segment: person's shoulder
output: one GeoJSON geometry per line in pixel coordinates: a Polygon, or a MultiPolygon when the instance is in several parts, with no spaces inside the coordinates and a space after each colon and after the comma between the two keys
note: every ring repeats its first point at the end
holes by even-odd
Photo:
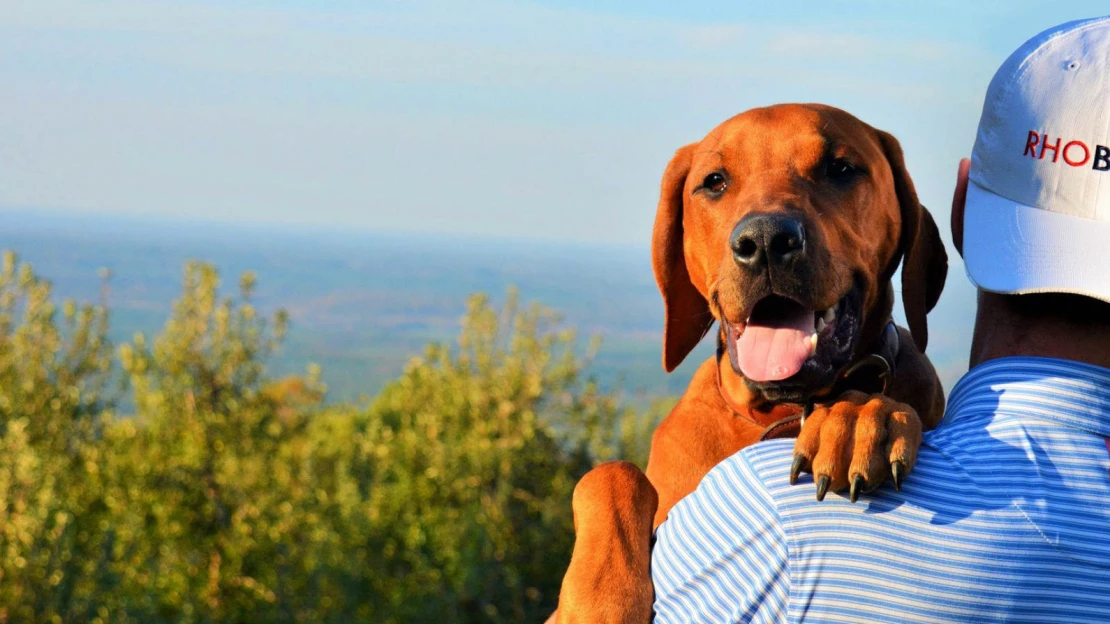
{"type": "Polygon", "coordinates": [[[788,470],[793,457],[795,441],[792,437],[791,439],[777,439],[760,442],[745,448],[736,453],[733,457],[743,457],[745,461],[754,466],[771,468],[780,464],[784,461],[788,470]]]}
{"type": "Polygon", "coordinates": [[[714,527],[712,539],[730,544],[750,544],[757,536],[782,535],[778,500],[782,495],[778,484],[789,486],[789,471],[793,448],[793,440],[774,440],[759,443],[741,450],[721,461],[704,476],[695,490],[677,502],[659,528],[656,549],[662,553],[686,548],[692,536],[701,536],[708,527],[714,527]]]}
{"type": "Polygon", "coordinates": [[[789,474],[794,452],[794,439],[779,439],[761,442],[742,449],[715,466],[705,478],[706,481],[725,481],[735,488],[748,489],[759,495],[769,496],[773,498],[782,493],[783,487],[789,487],[789,474]]]}

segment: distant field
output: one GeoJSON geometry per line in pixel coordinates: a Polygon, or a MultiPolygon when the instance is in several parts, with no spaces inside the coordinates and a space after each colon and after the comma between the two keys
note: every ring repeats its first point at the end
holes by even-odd
{"type": "MultiPolygon", "coordinates": [[[[237,226],[123,217],[99,218],[65,211],[0,210],[0,248],[14,249],[55,285],[58,295],[90,301],[98,296],[100,267],[112,270],[109,299],[115,340],[127,340],[137,331],[152,333],[160,328],[180,287],[183,263],[190,258],[213,262],[232,288],[244,269],[258,273],[257,303],[265,312],[284,307],[291,314],[292,326],[286,345],[273,367],[276,374],[302,372],[309,361],[321,364],[331,400],[353,400],[374,394],[431,340],[448,341],[455,336],[468,294],[485,291],[500,301],[511,286],[519,287],[523,301],[535,301],[559,311],[584,339],[598,334],[603,342],[592,371],[603,384],[639,395],[652,396],[681,393],[698,361],[712,353],[709,339],[676,373],[665,375],[660,366],[662,306],[652,278],[648,248],[619,248],[332,232],[322,230],[237,226]]],[[[964,370],[970,307],[966,293],[952,301],[951,289],[930,319],[933,326],[930,352],[948,386],[964,370]]],[[[955,271],[951,280],[964,280],[955,271]]]]}
{"type": "Polygon", "coordinates": [[[0,247],[14,249],[54,284],[58,296],[95,300],[100,287],[98,269],[111,269],[109,301],[115,340],[126,340],[138,331],[150,333],[161,327],[180,288],[183,262],[191,258],[214,262],[228,286],[234,287],[242,270],[258,272],[257,305],[268,312],[280,307],[289,311],[293,323],[288,340],[274,367],[276,373],[301,372],[309,361],[321,364],[331,400],[346,400],[374,394],[431,340],[453,340],[469,294],[485,291],[500,301],[511,286],[518,286],[523,301],[535,301],[559,311],[578,331],[584,347],[589,336],[600,335],[603,343],[592,370],[603,383],[653,395],[677,393],[687,384],[692,365],[667,376],[660,367],[661,302],[652,280],[647,250],[537,245],[499,241],[458,241],[442,238],[383,236],[172,222],[125,218],[100,219],[78,214],[18,211],[0,213],[0,247]]]}

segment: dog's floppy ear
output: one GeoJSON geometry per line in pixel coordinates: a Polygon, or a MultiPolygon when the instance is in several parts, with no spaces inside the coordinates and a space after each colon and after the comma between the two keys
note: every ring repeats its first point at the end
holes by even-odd
{"type": "Polygon", "coordinates": [[[937,303],[945,282],[948,266],[947,255],[936,224],[930,213],[920,204],[911,179],[906,170],[902,150],[897,140],[890,134],[878,130],[880,142],[893,174],[894,184],[901,211],[902,229],[895,264],[900,254],[902,258],[902,296],[905,313],[914,342],[920,352],[924,353],[928,342],[927,314],[937,303]]]}
{"type": "Polygon", "coordinates": [[[696,143],[678,149],[664,173],[652,238],[652,260],[655,279],[664,299],[665,323],[663,347],[663,367],[668,372],[673,371],[696,346],[708,331],[713,322],[707,302],[692,282],[685,262],[683,236],[683,192],[696,143]]]}

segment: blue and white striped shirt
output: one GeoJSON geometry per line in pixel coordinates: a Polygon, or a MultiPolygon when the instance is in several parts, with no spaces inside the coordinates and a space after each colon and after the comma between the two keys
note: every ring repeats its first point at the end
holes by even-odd
{"type": "Polygon", "coordinates": [[[915,467],[898,494],[888,485],[852,505],[846,497],[831,494],[821,503],[815,502],[812,478],[792,487],[787,483],[794,442],[777,439],[745,449],[714,468],[693,493],[678,503],[658,530],[652,558],[656,622],[1010,622],[1110,622],[1110,457],[1106,440],[1110,437],[1110,369],[1061,360],[1023,357],[989,361],[973,369],[954,387],[942,425],[925,436],[915,467]]]}

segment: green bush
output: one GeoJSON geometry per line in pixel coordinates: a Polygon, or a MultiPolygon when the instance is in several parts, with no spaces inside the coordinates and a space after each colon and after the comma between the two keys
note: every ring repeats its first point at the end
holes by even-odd
{"type": "Polygon", "coordinates": [[[251,303],[254,277],[243,275],[237,297],[221,296],[216,269],[199,263],[186,266],[183,292],[162,332],[152,340],[140,335],[114,353],[106,338],[109,315],[103,306],[62,304],[60,322],[47,283],[7,253],[0,268],[0,597],[0,621],[57,622],[330,622],[515,622],[540,620],[553,609],[574,536],[569,499],[576,480],[597,462],[617,457],[645,461],[651,431],[669,403],[633,410],[585,376],[592,348],[581,356],[575,337],[552,312],[536,306],[520,307],[514,292],[499,310],[484,296],[472,297],[456,345],[431,345],[368,406],[324,405],[318,369],[309,366],[304,377],[271,380],[265,367],[286,329],[284,314],[262,319],[251,303]],[[133,414],[116,416],[114,397],[133,407],[133,414]],[[113,398],[112,380],[126,382],[113,398]]]}

